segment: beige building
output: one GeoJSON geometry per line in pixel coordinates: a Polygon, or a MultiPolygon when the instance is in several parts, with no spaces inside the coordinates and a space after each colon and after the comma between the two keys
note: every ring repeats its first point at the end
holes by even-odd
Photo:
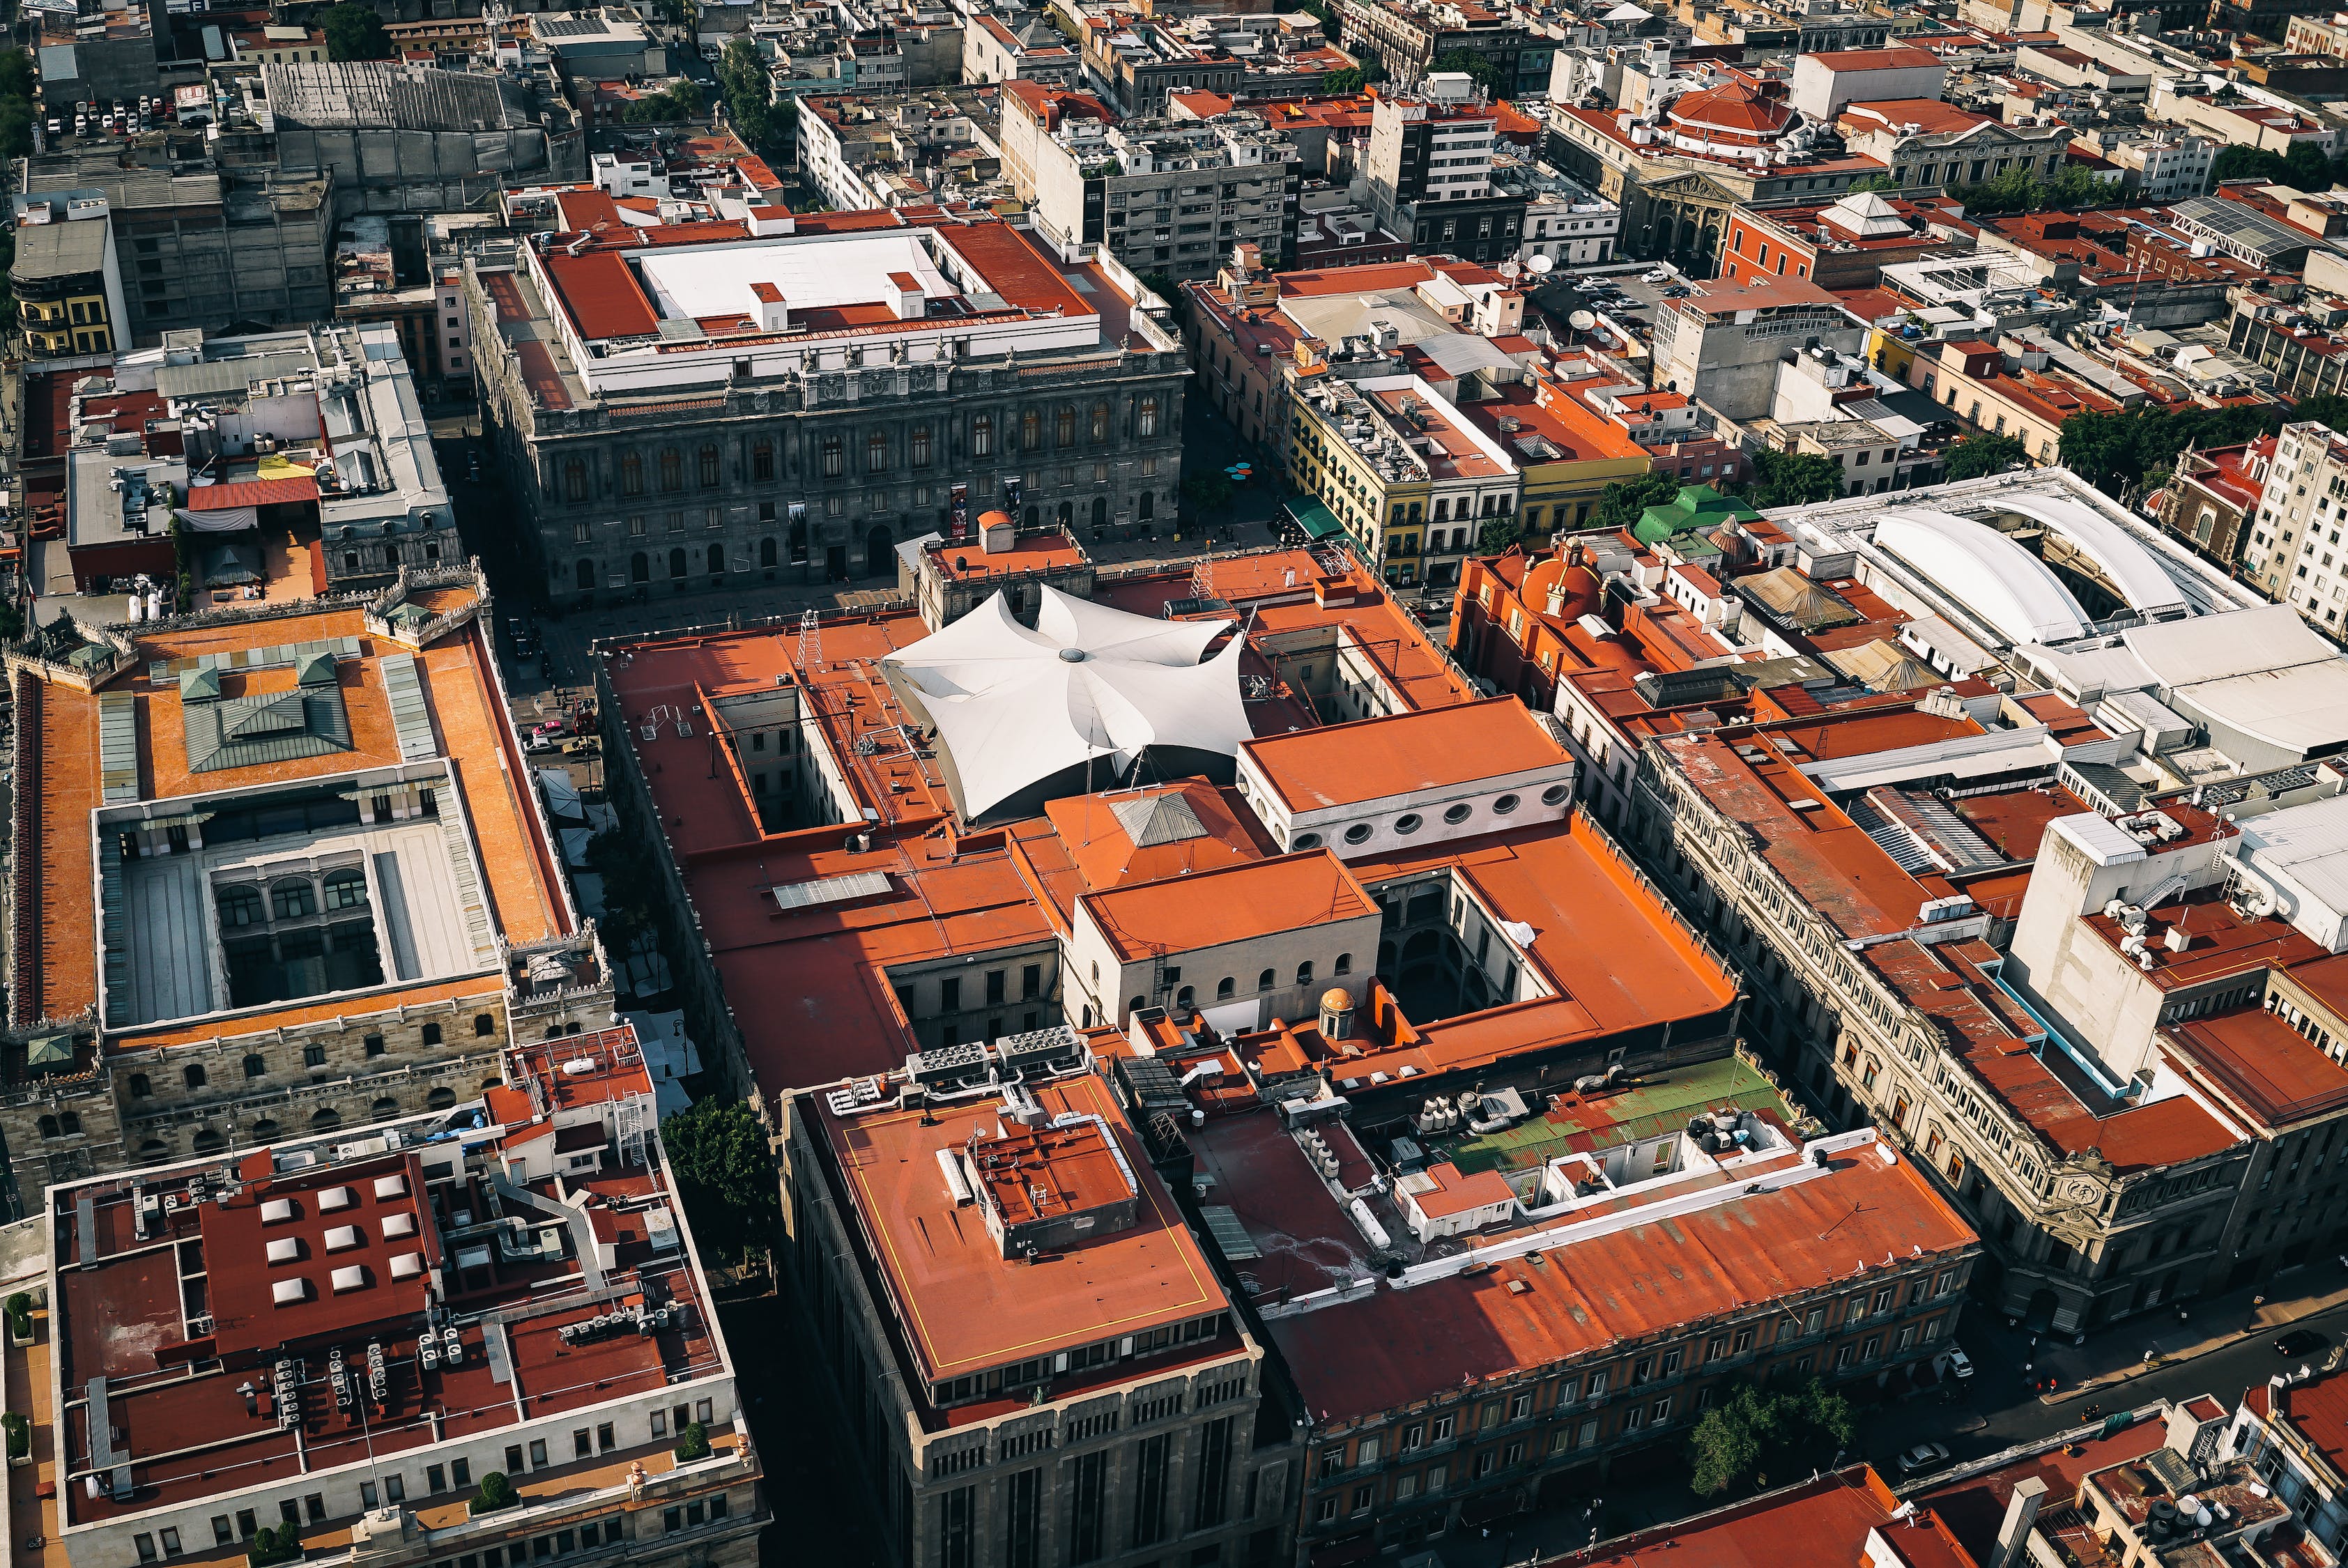
{"type": "Polygon", "coordinates": [[[2348,633],[2341,619],[2348,601],[2348,557],[2340,551],[2342,529],[2348,524],[2348,439],[2318,422],[2302,421],[2282,428],[2257,510],[2250,518],[2242,559],[2244,572],[2263,593],[2292,606],[2312,627],[2337,640],[2348,633]]]}

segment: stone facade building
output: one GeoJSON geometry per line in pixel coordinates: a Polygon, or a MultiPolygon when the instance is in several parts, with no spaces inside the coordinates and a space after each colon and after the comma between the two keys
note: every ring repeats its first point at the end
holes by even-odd
{"type": "Polygon", "coordinates": [[[17,716],[14,929],[5,1032],[0,1035],[0,1133],[12,1205],[31,1205],[45,1185],[446,1109],[476,1098],[501,1078],[499,1054],[510,1041],[555,1038],[609,1022],[613,987],[593,926],[577,919],[549,847],[553,836],[516,745],[482,615],[489,595],[470,567],[407,576],[386,593],[139,623],[137,631],[68,631],[7,656],[17,716]]]}
{"type": "Polygon", "coordinates": [[[1110,254],[1055,263],[1025,235],[994,220],[873,224],[866,213],[797,220],[782,215],[685,232],[638,231],[621,242],[557,235],[509,265],[477,260],[468,271],[487,425],[553,602],[761,582],[836,582],[895,575],[897,545],[936,531],[953,535],[981,510],[1008,510],[1022,528],[1168,521],[1177,514],[1185,359],[1163,304],[1110,254]]]}

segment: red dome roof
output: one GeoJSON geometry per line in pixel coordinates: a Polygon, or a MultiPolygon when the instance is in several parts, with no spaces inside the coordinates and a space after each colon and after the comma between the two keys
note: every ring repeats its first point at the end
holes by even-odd
{"type": "Polygon", "coordinates": [[[1687,93],[1672,102],[1666,115],[1673,124],[1698,132],[1724,133],[1732,138],[1748,138],[1757,140],[1772,139],[1785,131],[1794,116],[1789,106],[1766,97],[1747,84],[1734,82],[1723,86],[1687,93]]]}

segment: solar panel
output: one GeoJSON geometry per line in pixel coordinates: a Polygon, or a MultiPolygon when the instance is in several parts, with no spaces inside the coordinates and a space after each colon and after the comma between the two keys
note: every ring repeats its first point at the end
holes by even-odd
{"type": "Polygon", "coordinates": [[[1261,1257],[1262,1253],[1247,1231],[1231,1207],[1224,1205],[1200,1205],[1200,1214],[1226,1260],[1235,1262],[1261,1257]]]}
{"type": "Polygon", "coordinates": [[[884,895],[891,890],[886,873],[874,872],[855,873],[777,886],[772,892],[780,910],[788,911],[815,907],[860,898],[884,895]]]}

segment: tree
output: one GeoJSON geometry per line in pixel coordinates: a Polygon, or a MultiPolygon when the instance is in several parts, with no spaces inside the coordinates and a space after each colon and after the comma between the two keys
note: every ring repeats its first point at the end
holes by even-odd
{"type": "Polygon", "coordinates": [[[1648,508],[1670,504],[1676,500],[1680,487],[1677,478],[1670,471],[1655,470],[1632,480],[1611,482],[1603,489],[1589,522],[1591,528],[1607,531],[1632,527],[1648,508]]]}
{"type": "Polygon", "coordinates": [[[2294,144],[2284,159],[2285,176],[2282,182],[2307,192],[2321,193],[2331,190],[2333,182],[2333,167],[2330,160],[2312,142],[2300,142],[2294,144]]]}
{"type": "Polygon", "coordinates": [[[1949,449],[1945,460],[1945,478],[1951,480],[1967,480],[2006,471],[2027,463],[2027,449],[2017,438],[2003,435],[1976,434],[1961,438],[1949,449]]]}
{"type": "Polygon", "coordinates": [[[1222,519],[1210,514],[1228,514],[1233,497],[1233,484],[1222,470],[1210,468],[1198,468],[1185,475],[1180,485],[1184,519],[1202,527],[1222,519]]]}
{"type": "Polygon", "coordinates": [[[731,122],[738,137],[754,149],[767,145],[775,138],[775,118],[771,113],[771,84],[766,64],[755,43],[747,38],[736,38],[727,45],[716,68],[731,122]]]}
{"type": "Polygon", "coordinates": [[[1897,191],[1901,188],[1899,180],[1891,174],[1885,173],[1867,176],[1856,181],[1849,189],[1853,193],[1869,191],[1897,191]]]}
{"type": "Polygon", "coordinates": [[[280,1525],[261,1527],[248,1542],[248,1560],[253,1568],[267,1568],[271,1565],[297,1559],[304,1554],[297,1524],[288,1522],[280,1525]]]}
{"type": "Polygon", "coordinates": [[[1351,97],[1362,92],[1367,82],[1362,69],[1355,66],[1329,73],[1322,80],[1319,90],[1321,94],[1333,97],[1351,97]]]}
{"type": "Polygon", "coordinates": [[[469,1501],[469,1512],[475,1515],[496,1511],[512,1506],[519,1501],[509,1477],[503,1471],[492,1470],[482,1475],[476,1496],[469,1501]]]}
{"type": "Polygon", "coordinates": [[[1464,48],[1454,48],[1436,57],[1428,66],[1428,73],[1465,73],[1472,77],[1477,87],[1488,96],[1497,96],[1499,86],[1499,71],[1488,57],[1476,51],[1464,48]]]}
{"type": "Polygon", "coordinates": [[[706,1099],[660,1123],[664,1144],[696,1240],[712,1254],[730,1260],[769,1242],[779,1221],[778,1181],[766,1134],[746,1103],[706,1099]]]}
{"type": "Polygon", "coordinates": [[[1765,448],[1752,454],[1754,473],[1751,479],[1735,481],[1729,488],[1756,510],[1810,504],[1836,498],[1842,489],[1842,469],[1833,459],[1815,454],[1782,452],[1765,448]]]}
{"type": "Polygon", "coordinates": [[[1525,531],[1519,516],[1513,513],[1484,520],[1478,532],[1478,546],[1480,552],[1488,555],[1499,555],[1519,545],[1525,539],[1525,531]]]}
{"type": "Polygon", "coordinates": [[[1835,1451],[1849,1449],[1856,1429],[1848,1401],[1814,1378],[1795,1393],[1745,1385],[1705,1414],[1686,1441],[1691,1486],[1699,1493],[1712,1497],[1748,1482],[1754,1491],[1768,1487],[1772,1470],[1781,1479],[1830,1464],[1835,1451]]]}
{"type": "Polygon", "coordinates": [[[322,12],[320,21],[327,44],[330,61],[381,60],[393,57],[393,45],[374,6],[346,0],[322,12]]]}
{"type": "Polygon", "coordinates": [[[2236,180],[2253,179],[2271,183],[2283,181],[2287,171],[2287,160],[2268,150],[2234,143],[2219,150],[2211,164],[2212,184],[2236,180]]]}
{"type": "Polygon", "coordinates": [[[689,1424],[680,1435],[680,1441],[675,1446],[674,1454],[679,1462],[689,1462],[708,1457],[711,1450],[705,1425],[696,1421],[689,1424]]]}

